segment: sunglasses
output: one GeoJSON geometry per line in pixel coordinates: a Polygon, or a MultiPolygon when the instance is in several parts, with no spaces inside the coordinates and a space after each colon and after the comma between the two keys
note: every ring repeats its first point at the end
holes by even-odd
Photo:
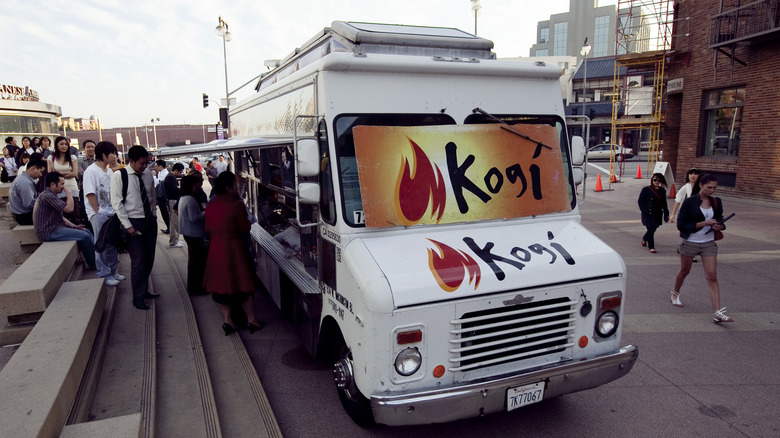
{"type": "Polygon", "coordinates": [[[653,181],[651,182],[661,182],[661,180],[655,178],[651,180],[653,181]]]}

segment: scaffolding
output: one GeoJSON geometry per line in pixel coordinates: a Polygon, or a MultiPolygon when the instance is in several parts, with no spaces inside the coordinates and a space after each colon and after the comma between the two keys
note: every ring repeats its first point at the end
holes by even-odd
{"type": "MultiPolygon", "coordinates": [[[[664,91],[666,55],[671,48],[673,16],[673,0],[619,0],[616,25],[615,63],[613,78],[611,136],[613,145],[625,145],[629,135],[635,136],[634,142],[639,144],[639,152],[647,145],[647,173],[651,174],[650,170],[660,158],[660,149],[662,142],[662,126],[664,122],[664,91]],[[647,134],[648,140],[642,141],[643,134],[647,134]]],[[[613,150],[610,160],[610,183],[619,181],[615,171],[616,157],[613,150]]],[[[622,166],[619,173],[621,178],[623,171],[622,166]]]]}

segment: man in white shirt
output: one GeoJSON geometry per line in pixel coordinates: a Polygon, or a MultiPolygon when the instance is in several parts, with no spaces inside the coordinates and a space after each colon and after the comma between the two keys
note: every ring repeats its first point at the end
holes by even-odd
{"type": "MultiPolygon", "coordinates": [[[[167,206],[168,204],[166,198],[157,197],[157,204],[160,210],[160,213],[164,223],[167,228],[161,231],[165,234],[168,234],[170,229],[170,217],[167,206]]],[[[156,175],[154,177],[155,188],[159,188],[159,184],[162,184],[169,172],[166,166],[166,162],[160,158],[155,164],[156,175]]],[[[158,189],[157,194],[161,193],[158,189]]]]}
{"type": "Polygon", "coordinates": [[[131,278],[134,307],[141,310],[146,310],[150,307],[145,303],[144,298],[155,298],[160,295],[149,292],[149,278],[154,263],[157,232],[157,220],[155,215],[156,201],[153,177],[147,167],[149,159],[149,152],[142,146],[135,145],[129,149],[127,155],[129,161],[128,165],[113,174],[111,180],[111,203],[122,225],[128,232],[128,250],[131,260],[131,278]]]}
{"type": "MultiPolygon", "coordinates": [[[[100,141],[97,146],[92,148],[94,152],[94,162],[85,168],[83,175],[83,191],[85,198],[85,210],[92,227],[95,237],[99,236],[104,225],[115,213],[111,203],[110,185],[113,172],[107,165],[110,156],[118,153],[115,145],[108,141],[100,141]]],[[[118,262],[117,249],[111,245],[107,245],[103,252],[95,252],[96,261],[97,277],[105,279],[105,283],[109,286],[117,286],[125,277],[117,272],[118,262]]]]}
{"type": "Polygon", "coordinates": [[[221,174],[223,172],[228,169],[228,164],[225,160],[223,155],[219,155],[219,161],[217,162],[215,166],[217,170],[217,174],[221,174]]]}

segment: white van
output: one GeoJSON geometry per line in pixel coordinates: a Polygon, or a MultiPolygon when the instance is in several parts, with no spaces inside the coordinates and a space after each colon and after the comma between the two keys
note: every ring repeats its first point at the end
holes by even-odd
{"type": "Polygon", "coordinates": [[[557,66],[536,62],[496,61],[491,42],[456,29],[345,22],[336,21],[260,78],[254,95],[230,109],[230,141],[201,152],[232,154],[235,172],[242,177],[243,197],[258,220],[252,233],[258,275],[276,304],[291,318],[310,352],[333,357],[336,387],[345,408],[356,422],[394,425],[436,423],[514,409],[560,395],[599,386],[628,374],[639,355],[636,346],[621,346],[621,323],[626,296],[626,269],[620,255],[581,225],[571,164],[580,165],[585,152],[580,138],[573,150],[567,137],[557,66]]]}

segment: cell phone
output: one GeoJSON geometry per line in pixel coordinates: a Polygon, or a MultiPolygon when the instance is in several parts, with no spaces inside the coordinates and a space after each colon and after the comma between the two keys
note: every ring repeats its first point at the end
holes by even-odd
{"type": "Polygon", "coordinates": [[[136,230],[136,236],[141,236],[142,234],[140,231],[136,230]]]}

